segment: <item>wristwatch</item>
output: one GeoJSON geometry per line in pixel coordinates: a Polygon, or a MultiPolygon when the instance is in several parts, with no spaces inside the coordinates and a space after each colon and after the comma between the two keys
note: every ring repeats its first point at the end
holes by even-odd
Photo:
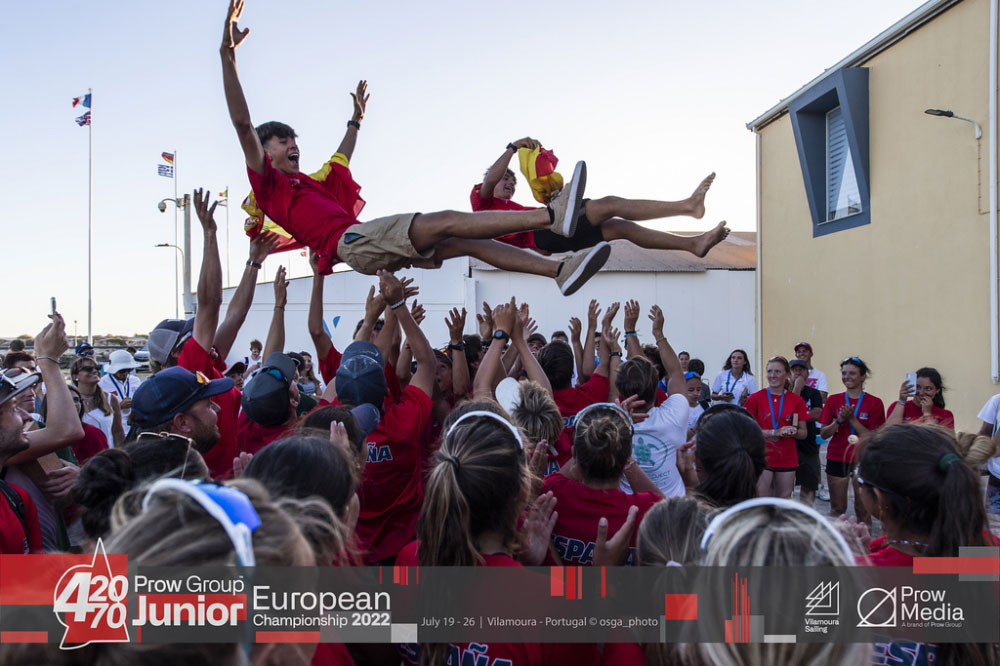
{"type": "Polygon", "coordinates": [[[492,337],[495,340],[500,340],[507,341],[510,339],[510,335],[506,332],[501,329],[497,329],[494,333],[492,337]]]}
{"type": "Polygon", "coordinates": [[[451,343],[447,346],[449,350],[464,352],[466,349],[466,342],[462,341],[458,343],[451,343]]]}

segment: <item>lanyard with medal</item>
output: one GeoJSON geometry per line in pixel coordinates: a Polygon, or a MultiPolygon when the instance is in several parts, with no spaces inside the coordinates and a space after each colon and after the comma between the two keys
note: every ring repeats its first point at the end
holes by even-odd
{"type": "MultiPolygon", "coordinates": [[[[865,391],[862,391],[854,408],[853,414],[855,419],[857,419],[860,408],[862,402],[865,395],[865,391]]],[[[845,391],[845,401],[848,407],[852,407],[849,396],[845,391]]],[[[855,434],[855,428],[848,421],[849,425],[851,434],[855,434]]]]}
{"type": "Polygon", "coordinates": [[[733,382],[732,386],[734,390],[740,381],[738,379],[734,379],[731,370],[728,373],[728,377],[726,383],[725,393],[733,395],[730,389],[730,380],[734,381],[733,382]]]}
{"type": "Polygon", "coordinates": [[[779,424],[779,420],[783,411],[783,406],[786,392],[783,388],[782,392],[777,416],[776,418],[773,403],[773,397],[768,390],[769,402],[768,402],[771,413],[772,428],[775,433],[775,438],[781,438],[778,434],[779,424]]]}

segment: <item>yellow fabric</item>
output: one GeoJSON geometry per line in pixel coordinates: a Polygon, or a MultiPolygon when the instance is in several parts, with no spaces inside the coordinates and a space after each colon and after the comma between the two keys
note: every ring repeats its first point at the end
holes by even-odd
{"type": "MultiPolygon", "coordinates": [[[[241,207],[249,216],[245,223],[245,230],[250,230],[257,226],[262,224],[262,231],[272,231],[290,239],[290,234],[264,215],[263,211],[257,206],[252,189],[241,205],[241,207]]],[[[349,160],[346,155],[337,152],[316,172],[309,174],[310,178],[321,182],[325,180],[331,169],[331,163],[335,162],[349,169],[349,160]]]]}
{"type": "Polygon", "coordinates": [[[558,172],[554,172],[547,176],[538,176],[536,172],[536,162],[542,149],[541,146],[535,149],[523,148],[518,149],[520,169],[528,184],[536,201],[547,204],[553,195],[562,190],[564,183],[563,177],[558,172]]]}

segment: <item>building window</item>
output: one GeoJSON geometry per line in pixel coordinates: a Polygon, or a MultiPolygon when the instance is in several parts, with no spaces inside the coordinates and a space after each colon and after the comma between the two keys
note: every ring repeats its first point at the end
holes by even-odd
{"type": "Polygon", "coordinates": [[[788,105],[815,237],[871,223],[869,177],[868,70],[864,68],[845,68],[833,72],[791,101],[788,105]]]}
{"type": "Polygon", "coordinates": [[[823,224],[862,212],[860,193],[842,111],[840,105],[826,114],[826,153],[826,215],[823,224]]]}

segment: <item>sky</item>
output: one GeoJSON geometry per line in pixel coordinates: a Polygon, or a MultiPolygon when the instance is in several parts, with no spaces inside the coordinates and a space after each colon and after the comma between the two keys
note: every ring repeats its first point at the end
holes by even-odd
{"type": "MultiPolygon", "coordinates": [[[[530,135],[555,151],[566,169],[579,158],[588,163],[588,194],[676,200],[686,197],[709,171],[719,174],[707,198],[705,220],[677,219],[652,224],[657,229],[701,231],[724,219],[734,230],[753,231],[755,224],[754,138],[744,125],[922,4],[914,0],[839,0],[835,5],[809,0],[678,2],[672,0],[503,3],[295,0],[248,0],[241,25],[252,30],[236,57],[254,123],[280,119],[297,129],[303,171],[315,170],[336,150],[353,108],[349,94],[363,77],[372,94],[351,167],[368,203],[361,220],[407,211],[468,210],[470,189],[511,140],[530,135]]],[[[0,62],[4,62],[4,159],[0,161],[0,194],[5,202],[5,266],[15,281],[5,291],[0,337],[40,331],[54,295],[72,333],[87,333],[88,129],[76,126],[71,100],[93,88],[93,334],[146,334],[159,320],[175,316],[175,250],[154,245],[174,242],[174,209],[159,213],[156,202],[174,195],[174,181],[157,175],[161,152],[176,152],[179,193],[202,186],[217,194],[229,186],[233,208],[218,210],[224,280],[238,281],[249,249],[238,204],[249,190],[243,158],[224,103],[218,52],[227,6],[224,0],[177,0],[155,3],[94,0],[88,3],[15,3],[6,8],[0,35],[0,62]]],[[[306,260],[295,252],[268,258],[263,273],[269,279],[283,262],[294,277],[308,274],[306,260]]],[[[193,283],[200,265],[201,230],[193,219],[193,283]]],[[[531,205],[530,193],[522,186],[514,200],[531,205]]]]}

